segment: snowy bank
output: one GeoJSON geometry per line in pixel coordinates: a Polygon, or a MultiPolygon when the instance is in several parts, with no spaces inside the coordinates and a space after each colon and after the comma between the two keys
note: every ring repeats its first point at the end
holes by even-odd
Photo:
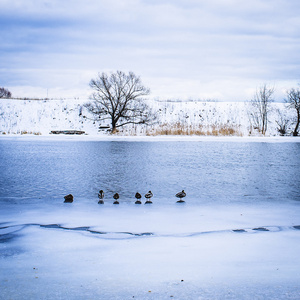
{"type": "MultiPolygon", "coordinates": [[[[149,135],[204,135],[221,136],[228,135],[239,136],[258,135],[249,121],[249,104],[242,102],[211,102],[189,101],[184,102],[152,101],[149,103],[157,117],[156,123],[152,125],[128,125],[120,130],[120,135],[138,136],[149,135]]],[[[107,121],[100,123],[94,121],[84,106],[85,101],[79,100],[25,100],[1,99],[0,104],[0,133],[5,134],[13,134],[24,135],[28,134],[37,135],[49,135],[50,131],[72,130],[83,131],[89,135],[105,135],[108,133],[104,130],[99,130],[99,126],[106,127],[110,125],[107,121]]],[[[290,120],[290,126],[294,117],[292,110],[287,110],[284,103],[272,103],[272,109],[269,115],[269,124],[267,136],[278,136],[278,123],[282,118],[290,120]]],[[[288,132],[293,128],[289,127],[288,132]]]]}

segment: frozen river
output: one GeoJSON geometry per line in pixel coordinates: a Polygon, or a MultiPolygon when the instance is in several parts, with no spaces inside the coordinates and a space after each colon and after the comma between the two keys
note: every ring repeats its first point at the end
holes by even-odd
{"type": "Polygon", "coordinates": [[[204,299],[299,299],[300,295],[300,158],[300,142],[286,143],[211,140],[203,141],[87,141],[34,139],[10,139],[0,139],[0,299],[204,299]],[[143,195],[150,190],[154,193],[152,205],[135,205],[134,193],[139,192],[143,195]],[[175,194],[183,189],[187,192],[186,204],[176,204],[175,194]],[[98,205],[97,193],[101,188],[105,193],[105,205],[98,205]],[[70,193],[74,195],[74,203],[63,204],[63,197],[70,193]],[[121,205],[114,206],[112,195],[118,191],[121,205]]]}

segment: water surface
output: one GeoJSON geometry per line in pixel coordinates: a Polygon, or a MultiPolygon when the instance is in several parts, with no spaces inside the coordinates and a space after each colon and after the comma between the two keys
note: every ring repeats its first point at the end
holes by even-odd
{"type": "Polygon", "coordinates": [[[149,189],[154,193],[153,201],[159,204],[170,204],[176,202],[175,194],[183,189],[187,192],[186,202],[193,204],[247,202],[245,203],[300,201],[299,187],[300,183],[300,143],[289,143],[194,141],[164,141],[158,142],[136,141],[58,141],[1,140],[0,145],[0,203],[39,203],[43,202],[52,203],[62,202],[64,195],[72,193],[77,201],[83,203],[97,203],[97,194],[100,189],[105,190],[105,199],[108,203],[112,202],[112,195],[116,192],[120,193],[120,202],[133,202],[135,193],[139,192],[144,195],[149,189]]]}

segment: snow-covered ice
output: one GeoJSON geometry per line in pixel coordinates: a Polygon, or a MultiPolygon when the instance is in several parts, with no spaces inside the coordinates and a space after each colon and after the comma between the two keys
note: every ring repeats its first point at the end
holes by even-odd
{"type": "Polygon", "coordinates": [[[299,251],[300,251],[299,204],[247,206],[243,205],[231,206],[198,206],[180,205],[168,206],[160,205],[146,206],[124,205],[84,206],[74,203],[56,207],[22,207],[6,209],[7,215],[1,214],[1,299],[133,299],[298,299],[300,294],[299,251]],[[238,229],[246,231],[234,231],[238,229]]]}

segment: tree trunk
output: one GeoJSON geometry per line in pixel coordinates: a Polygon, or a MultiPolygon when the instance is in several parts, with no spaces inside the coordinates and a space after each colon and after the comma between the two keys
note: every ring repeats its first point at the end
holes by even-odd
{"type": "Polygon", "coordinates": [[[295,128],[293,132],[293,136],[298,136],[298,131],[300,120],[300,110],[297,110],[297,122],[295,128]]]}
{"type": "Polygon", "coordinates": [[[117,123],[115,119],[115,118],[112,117],[112,122],[111,123],[112,127],[111,132],[112,134],[116,132],[116,123],[117,123]]]}

